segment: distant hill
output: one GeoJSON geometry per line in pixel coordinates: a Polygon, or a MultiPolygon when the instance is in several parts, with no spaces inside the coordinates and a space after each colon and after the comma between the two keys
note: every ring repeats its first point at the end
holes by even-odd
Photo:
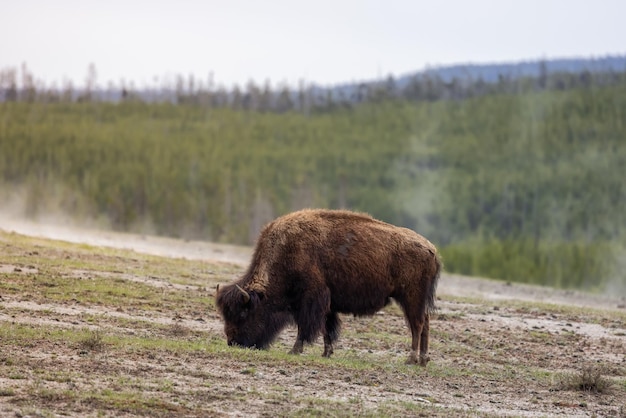
{"type": "MultiPolygon", "coordinates": [[[[584,72],[596,73],[615,72],[626,72],[626,55],[610,55],[604,57],[588,58],[537,59],[528,61],[478,64],[472,63],[433,67],[395,77],[391,76],[397,88],[401,89],[405,87],[415,78],[437,78],[443,82],[448,83],[455,79],[464,82],[468,82],[481,80],[487,83],[495,83],[502,77],[512,80],[523,77],[539,77],[542,72],[546,75],[558,73],[567,73],[576,74],[584,72]]],[[[320,91],[332,91],[333,97],[353,97],[359,87],[386,83],[390,80],[388,75],[382,79],[343,83],[330,87],[317,86],[320,91]]]]}
{"type": "Polygon", "coordinates": [[[440,77],[443,81],[448,82],[455,78],[460,79],[471,79],[475,80],[482,79],[487,82],[497,82],[500,76],[513,78],[526,77],[539,77],[544,69],[548,74],[559,73],[579,73],[587,71],[592,73],[607,72],[613,71],[618,72],[626,71],[626,56],[608,56],[597,58],[543,59],[510,63],[474,64],[462,64],[450,66],[444,66],[406,75],[399,78],[399,84],[404,80],[408,80],[415,75],[427,74],[440,77]]]}

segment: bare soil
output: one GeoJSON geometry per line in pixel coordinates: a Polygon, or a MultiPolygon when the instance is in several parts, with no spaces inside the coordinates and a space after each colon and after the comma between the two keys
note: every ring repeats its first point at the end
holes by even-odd
{"type": "Polygon", "coordinates": [[[295,338],[295,329],[286,329],[271,349],[263,352],[226,347],[222,333],[222,323],[212,304],[215,285],[233,280],[243,269],[251,254],[250,248],[63,227],[54,227],[0,219],[0,270],[0,416],[356,416],[626,416],[626,299],[622,296],[598,295],[443,274],[438,291],[439,312],[431,322],[431,363],[425,368],[403,364],[408,354],[409,334],[400,311],[395,304],[371,318],[343,317],[343,331],[332,359],[321,359],[322,343],[305,348],[304,356],[285,355],[295,338]],[[67,282],[86,287],[70,298],[67,282]],[[99,282],[111,283],[111,289],[97,288],[99,282]],[[27,238],[9,231],[45,238],[27,238]]]}

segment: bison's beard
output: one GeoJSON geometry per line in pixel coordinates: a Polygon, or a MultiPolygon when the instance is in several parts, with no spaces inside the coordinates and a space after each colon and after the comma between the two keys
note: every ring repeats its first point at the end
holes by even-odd
{"type": "Polygon", "coordinates": [[[251,323],[241,324],[237,327],[227,327],[226,332],[229,346],[237,346],[247,348],[261,349],[263,350],[268,349],[279,334],[287,325],[294,323],[293,316],[286,312],[270,313],[262,320],[251,323]]]}
{"type": "Polygon", "coordinates": [[[243,348],[254,349],[265,350],[269,348],[270,344],[270,342],[263,344],[257,345],[256,343],[252,343],[252,344],[247,341],[243,340],[244,341],[238,341],[233,339],[228,341],[228,345],[231,346],[243,348]]]}

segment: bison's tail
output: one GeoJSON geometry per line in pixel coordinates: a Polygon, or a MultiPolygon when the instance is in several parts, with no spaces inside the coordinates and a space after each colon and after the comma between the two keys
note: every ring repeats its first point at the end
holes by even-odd
{"type": "Polygon", "coordinates": [[[434,273],[428,282],[428,288],[424,290],[426,290],[426,312],[429,314],[436,312],[436,291],[440,274],[443,268],[443,264],[438,254],[434,254],[435,262],[435,269],[434,273]]]}

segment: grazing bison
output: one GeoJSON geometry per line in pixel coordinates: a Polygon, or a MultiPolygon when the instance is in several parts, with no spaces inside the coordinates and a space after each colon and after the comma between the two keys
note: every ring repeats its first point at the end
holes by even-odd
{"type": "Polygon", "coordinates": [[[428,362],[429,315],[435,306],[435,293],[441,266],[435,246],[416,232],[379,221],[367,215],[348,211],[308,209],[292,213],[279,218],[265,226],[258,239],[251,263],[243,276],[234,283],[217,288],[216,303],[225,322],[225,332],[228,344],[266,349],[286,325],[295,322],[298,328],[297,339],[291,353],[302,353],[304,343],[313,343],[321,332],[324,337],[324,356],[329,357],[333,352],[333,343],[338,339],[340,326],[339,312],[360,315],[372,315],[388,304],[392,298],[402,307],[412,334],[412,348],[408,362],[424,365],[428,362]]]}

